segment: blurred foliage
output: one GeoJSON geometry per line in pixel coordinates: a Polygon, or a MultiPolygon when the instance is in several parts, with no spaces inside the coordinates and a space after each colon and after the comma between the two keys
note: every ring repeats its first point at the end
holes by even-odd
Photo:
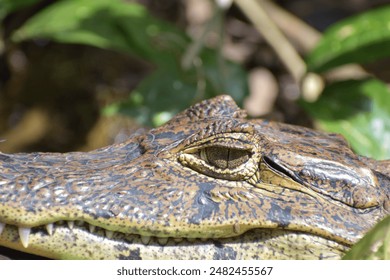
{"type": "MultiPolygon", "coordinates": [[[[383,82],[373,78],[360,80],[339,82],[328,85],[325,89],[321,98],[313,104],[302,102],[303,106],[324,130],[343,134],[351,144],[355,151],[360,154],[378,159],[390,159],[390,94],[389,87],[383,82]]],[[[307,66],[310,71],[321,72],[345,64],[367,62],[390,56],[390,6],[385,6],[380,8],[346,19],[331,26],[325,31],[324,35],[318,44],[307,57],[307,66]]]]}
{"type": "Polygon", "coordinates": [[[380,159],[390,158],[390,92],[388,86],[376,79],[370,78],[371,79],[341,81],[332,84],[326,87],[322,95],[318,101],[314,103],[308,103],[302,102],[302,106],[312,115],[315,116],[316,120],[324,130],[330,131],[342,134],[346,137],[357,153],[380,159]]]}
{"type": "MultiPolygon", "coordinates": [[[[202,42],[194,42],[179,28],[167,22],[158,19],[149,13],[145,7],[136,3],[117,0],[61,0],[54,3],[41,10],[13,33],[12,38],[15,43],[30,39],[43,38],[64,43],[83,44],[117,51],[139,57],[152,63],[156,69],[129,95],[128,100],[108,106],[103,112],[110,114],[125,113],[148,125],[160,125],[178,112],[197,101],[223,93],[231,94],[240,105],[248,93],[247,84],[247,75],[240,66],[224,59],[221,54],[221,50],[211,50],[204,47],[202,42]],[[190,63],[186,65],[183,61],[190,59],[190,63]]],[[[327,86],[321,98],[314,103],[301,102],[302,106],[324,130],[342,133],[358,153],[379,159],[390,158],[390,93],[387,85],[381,81],[371,78],[369,79],[337,82],[327,86]]],[[[363,63],[390,56],[390,6],[385,6],[344,20],[329,27],[315,49],[306,58],[308,70],[320,73],[347,63],[363,63]]],[[[355,259],[389,258],[389,226],[390,218],[388,217],[354,247],[344,258],[355,259]]],[[[0,21],[10,13],[38,2],[40,0],[0,0],[0,21]]],[[[216,8],[216,24],[223,24],[223,13],[216,8]]]]}
{"type": "Polygon", "coordinates": [[[43,38],[65,43],[72,43],[85,44],[106,49],[114,50],[139,57],[152,63],[155,67],[154,72],[141,82],[136,90],[130,94],[128,100],[105,108],[104,112],[108,114],[124,113],[136,118],[144,124],[156,126],[160,125],[175,114],[200,100],[212,97],[225,92],[229,93],[240,103],[248,92],[246,84],[247,75],[239,65],[222,59],[219,50],[212,50],[201,47],[193,56],[190,66],[183,66],[182,60],[193,43],[187,35],[181,30],[169,23],[158,19],[149,13],[145,7],[136,3],[117,0],[63,0],[50,5],[28,20],[22,27],[15,31],[12,37],[15,42],[37,38],[43,38]]]}
{"type": "Polygon", "coordinates": [[[307,64],[309,71],[322,72],[347,63],[363,63],[390,56],[390,5],[378,8],[353,17],[348,18],[334,24],[325,31],[323,37],[317,46],[307,57],[307,64]]]}
{"type": "Polygon", "coordinates": [[[390,260],[390,215],[380,222],[371,230],[357,243],[353,246],[351,250],[347,252],[343,259],[346,260],[390,260]]]}
{"type": "MultiPolygon", "coordinates": [[[[48,6],[40,11],[14,32],[12,39],[16,42],[37,38],[43,38],[65,43],[85,44],[101,48],[114,50],[142,58],[153,64],[155,69],[129,96],[127,100],[111,105],[104,109],[104,113],[109,114],[123,113],[132,116],[145,125],[158,126],[183,109],[196,102],[223,93],[231,94],[240,105],[247,94],[247,75],[240,66],[224,59],[221,54],[221,50],[211,50],[204,47],[202,42],[194,42],[179,28],[150,14],[145,7],[137,3],[118,0],[61,0],[48,6]],[[184,63],[189,57],[190,63],[184,63]],[[196,49],[195,53],[188,51],[196,49]]],[[[389,129],[390,109],[382,104],[389,104],[389,92],[385,84],[378,80],[369,79],[354,82],[336,83],[326,88],[323,96],[315,104],[300,102],[322,129],[343,134],[358,153],[379,159],[390,158],[389,129]]],[[[346,19],[329,27],[315,49],[307,57],[307,66],[310,71],[321,72],[346,63],[371,61],[388,55],[390,51],[388,45],[390,41],[390,6],[386,6],[346,19]]],[[[32,0],[1,0],[0,16],[36,2],[32,0]]],[[[223,13],[215,6],[215,16],[217,24],[223,24],[223,13]]]]}

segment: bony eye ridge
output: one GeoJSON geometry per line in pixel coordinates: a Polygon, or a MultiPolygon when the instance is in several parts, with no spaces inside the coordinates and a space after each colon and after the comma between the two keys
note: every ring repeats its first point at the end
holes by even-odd
{"type": "Polygon", "coordinates": [[[200,149],[199,155],[202,160],[215,167],[221,169],[234,169],[238,167],[248,161],[250,157],[250,152],[246,150],[230,148],[225,147],[211,146],[212,147],[207,147],[200,149]]]}

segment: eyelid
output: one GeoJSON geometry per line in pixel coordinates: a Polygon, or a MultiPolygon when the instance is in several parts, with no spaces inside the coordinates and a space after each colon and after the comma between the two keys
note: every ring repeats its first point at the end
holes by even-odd
{"type": "Polygon", "coordinates": [[[215,138],[210,139],[206,139],[203,141],[195,143],[194,144],[189,146],[182,151],[190,153],[193,151],[197,151],[204,148],[211,147],[218,147],[230,149],[244,150],[251,151],[253,150],[253,145],[248,141],[231,137],[220,137],[215,140],[215,138]]]}
{"type": "Polygon", "coordinates": [[[201,150],[211,147],[216,147],[229,149],[236,150],[249,151],[247,152],[252,153],[252,148],[243,146],[239,147],[234,146],[234,147],[222,145],[216,144],[207,144],[209,145],[204,145],[185,149],[183,152],[191,154],[199,152],[201,150]]]}

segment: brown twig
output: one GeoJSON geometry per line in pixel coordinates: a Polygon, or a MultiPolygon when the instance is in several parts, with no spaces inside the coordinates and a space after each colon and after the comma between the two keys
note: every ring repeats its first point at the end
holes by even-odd
{"type": "Polygon", "coordinates": [[[293,77],[299,84],[306,73],[306,67],[305,63],[292,45],[283,34],[263,8],[261,2],[254,0],[234,0],[235,4],[242,10],[255,27],[262,35],[272,47],[293,77]]]}
{"type": "Polygon", "coordinates": [[[296,81],[301,87],[302,97],[307,101],[314,101],[318,99],[325,85],[325,80],[330,81],[366,77],[370,75],[360,65],[354,64],[346,65],[333,69],[322,76],[315,73],[307,73],[305,63],[289,40],[293,41],[305,54],[313,49],[320,39],[322,34],[301,20],[269,0],[234,0],[237,6],[241,8],[246,15],[275,51],[296,81]]]}

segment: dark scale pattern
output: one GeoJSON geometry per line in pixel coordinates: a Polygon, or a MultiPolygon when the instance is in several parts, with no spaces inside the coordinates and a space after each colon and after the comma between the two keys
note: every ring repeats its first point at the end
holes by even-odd
{"type": "Polygon", "coordinates": [[[14,244],[18,232],[9,225],[28,228],[43,226],[57,221],[76,220],[114,232],[114,240],[77,230],[58,229],[53,235],[31,233],[29,249],[40,254],[68,258],[192,258],[297,258],[295,251],[298,247],[301,255],[315,258],[340,255],[343,250],[355,242],[379,220],[389,213],[390,161],[379,162],[356,156],[341,137],[294,126],[260,120],[246,120],[244,112],[226,95],[199,103],[179,114],[165,125],[132,137],[128,141],[86,153],[47,154],[43,153],[6,155],[0,153],[0,223],[8,225],[0,236],[0,245],[18,248],[19,244],[14,244]],[[218,151],[225,149],[246,149],[245,157],[234,169],[216,167],[200,156],[204,145],[218,147],[218,151]],[[150,242],[147,236],[178,238],[214,238],[213,242],[180,243],[165,239],[151,246],[141,244],[150,242]],[[64,243],[64,236],[71,241],[64,243]],[[316,252],[317,247],[326,251],[316,252]],[[306,249],[316,253],[302,252],[306,249]],[[87,255],[83,247],[89,248],[87,255]],[[168,243],[172,247],[160,245],[168,243]],[[144,237],[141,243],[139,235],[144,237]]]}

